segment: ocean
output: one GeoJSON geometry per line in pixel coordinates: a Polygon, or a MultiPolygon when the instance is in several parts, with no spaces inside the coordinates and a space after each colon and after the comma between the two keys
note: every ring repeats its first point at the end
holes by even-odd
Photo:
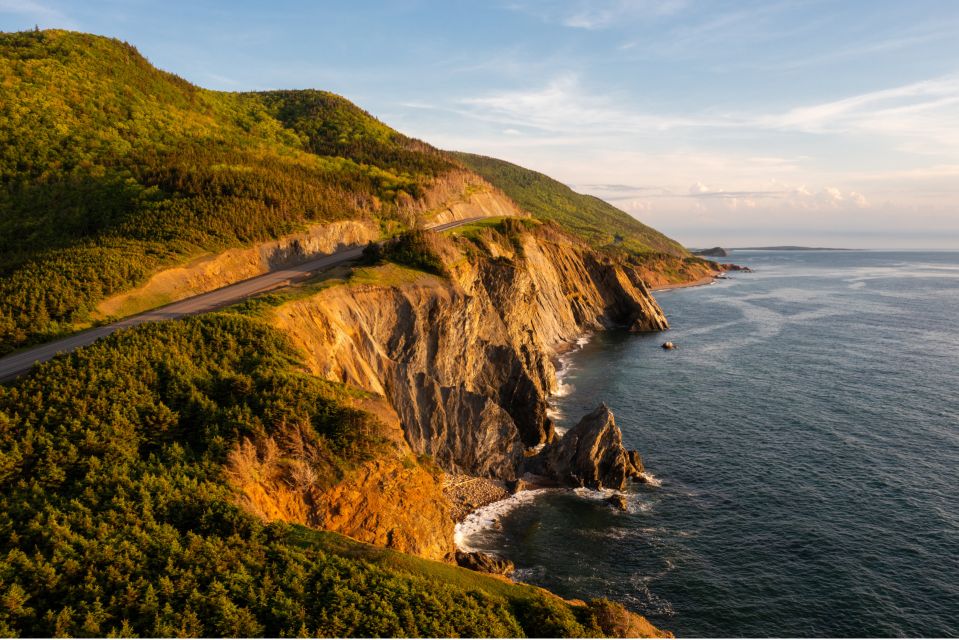
{"type": "Polygon", "coordinates": [[[571,598],[610,597],[681,636],[959,636],[959,252],[806,252],[740,251],[728,259],[755,269],[708,286],[659,292],[656,296],[673,326],[667,334],[637,335],[614,331],[594,334],[580,349],[563,357],[561,392],[551,401],[559,426],[568,428],[603,400],[613,410],[627,446],[639,450],[655,483],[630,488],[627,514],[616,510],[595,491],[548,490],[524,493],[479,515],[486,525],[460,531],[460,544],[506,556],[517,565],[516,577],[571,598]],[[660,348],[667,338],[679,346],[672,352],[660,348]]]}

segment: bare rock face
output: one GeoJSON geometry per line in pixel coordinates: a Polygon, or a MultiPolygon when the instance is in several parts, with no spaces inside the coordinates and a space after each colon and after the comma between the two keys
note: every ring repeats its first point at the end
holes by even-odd
{"type": "Polygon", "coordinates": [[[328,452],[311,429],[296,425],[279,426],[271,435],[240,442],[228,454],[225,475],[235,491],[238,505],[267,521],[280,520],[338,532],[361,541],[437,560],[451,559],[454,551],[451,506],[442,491],[439,470],[418,464],[405,441],[396,414],[372,399],[362,406],[377,418],[368,422],[381,440],[376,455],[347,469],[333,470],[328,452]]]}
{"type": "Polygon", "coordinates": [[[472,552],[456,551],[455,558],[458,565],[462,567],[481,572],[503,575],[509,575],[514,571],[515,567],[511,561],[505,559],[501,559],[482,552],[472,552]]]}
{"type": "Polygon", "coordinates": [[[615,423],[613,414],[605,404],[601,404],[598,408],[586,416],[559,440],[545,448],[540,455],[540,472],[565,484],[596,489],[610,489],[623,490],[629,478],[640,478],[643,471],[642,463],[637,452],[626,450],[623,446],[621,432],[615,423]]]}

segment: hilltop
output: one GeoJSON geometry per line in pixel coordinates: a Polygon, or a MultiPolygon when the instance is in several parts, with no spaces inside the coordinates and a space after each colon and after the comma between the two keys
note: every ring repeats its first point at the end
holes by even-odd
{"type": "Polygon", "coordinates": [[[689,252],[680,244],[603,200],[593,196],[578,193],[556,180],[545,175],[499,159],[461,152],[452,152],[453,156],[494,184],[533,215],[541,219],[554,221],[587,240],[593,247],[627,251],[636,254],[658,253],[669,254],[679,257],[689,257],[689,252]]]}
{"type": "Polygon", "coordinates": [[[111,39],[62,30],[0,34],[0,74],[3,78],[0,117],[0,352],[80,326],[100,300],[144,281],[152,273],[200,255],[280,237],[316,223],[347,219],[368,220],[386,227],[405,225],[430,188],[461,169],[450,159],[428,145],[399,134],[339,96],[319,91],[238,94],[205,90],[150,65],[131,45],[111,39]]]}

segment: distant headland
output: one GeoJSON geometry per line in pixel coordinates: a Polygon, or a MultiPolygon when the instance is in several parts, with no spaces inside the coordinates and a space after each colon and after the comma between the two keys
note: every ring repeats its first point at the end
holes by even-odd
{"type": "Polygon", "coordinates": [[[690,249],[692,255],[708,257],[728,257],[732,251],[754,250],[783,251],[856,251],[856,249],[828,247],[813,247],[786,245],[780,246],[764,246],[744,247],[724,248],[719,246],[707,249],[690,249]]]}

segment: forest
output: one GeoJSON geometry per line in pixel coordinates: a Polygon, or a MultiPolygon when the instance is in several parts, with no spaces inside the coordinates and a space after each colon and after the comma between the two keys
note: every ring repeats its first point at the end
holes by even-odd
{"type": "Polygon", "coordinates": [[[282,236],[314,223],[353,217],[389,221],[404,204],[414,201],[435,178],[459,166],[444,153],[399,134],[339,96],[317,90],[238,94],[205,90],[155,68],[130,45],[102,37],[62,31],[0,33],[0,231],[0,353],[81,328],[98,301],[139,284],[159,268],[180,264],[194,256],[282,236]]]}
{"type": "Polygon", "coordinates": [[[602,636],[603,613],[614,605],[601,601],[576,608],[533,587],[505,582],[460,568],[364,545],[341,536],[277,522],[266,523],[240,509],[224,472],[229,451],[238,441],[295,427],[323,463],[317,482],[331,482],[368,456],[383,455],[388,444],[377,437],[376,419],[347,405],[350,391],[309,375],[283,335],[255,317],[230,310],[207,316],[143,325],[44,364],[9,386],[0,386],[0,636],[350,636],[602,636]]]}

